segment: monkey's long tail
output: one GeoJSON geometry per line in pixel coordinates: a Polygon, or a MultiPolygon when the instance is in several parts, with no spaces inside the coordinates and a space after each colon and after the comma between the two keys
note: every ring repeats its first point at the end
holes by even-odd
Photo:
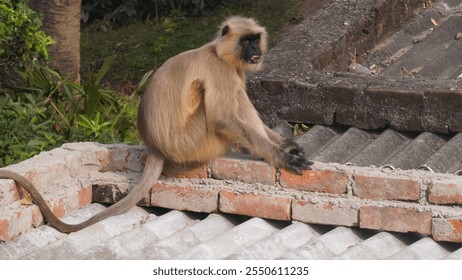
{"type": "Polygon", "coordinates": [[[63,222],[58,218],[54,214],[48,206],[42,196],[28,179],[21,175],[12,171],[6,170],[0,170],[0,179],[11,179],[24,188],[28,192],[39,207],[46,221],[53,227],[59,231],[65,233],[75,232],[98,222],[112,216],[124,213],[141,200],[150,189],[155,181],[158,179],[162,171],[164,163],[163,159],[153,154],[149,153],[147,157],[145,167],[140,181],[126,196],[116,203],[105,209],[84,222],[77,224],[68,224],[63,222]]]}

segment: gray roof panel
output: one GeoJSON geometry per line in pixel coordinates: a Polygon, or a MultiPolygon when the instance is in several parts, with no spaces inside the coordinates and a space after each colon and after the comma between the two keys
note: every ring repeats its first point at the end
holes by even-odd
{"type": "Polygon", "coordinates": [[[314,125],[304,134],[296,138],[296,142],[305,148],[306,156],[309,159],[326,163],[338,163],[364,167],[367,166],[386,167],[405,170],[420,169],[438,173],[455,173],[462,169],[462,132],[454,135],[446,134],[437,134],[429,132],[415,133],[403,133],[390,129],[369,131],[351,127],[347,129],[337,126],[314,125]]]}
{"type": "Polygon", "coordinates": [[[366,166],[377,165],[379,166],[385,164],[389,158],[393,157],[395,153],[402,149],[410,142],[410,138],[406,135],[398,132],[391,129],[387,129],[382,133],[373,141],[349,161],[352,165],[359,166],[366,166]]]}
{"type": "Polygon", "coordinates": [[[240,250],[226,259],[230,259],[270,259],[276,259],[291,251],[316,238],[320,235],[318,232],[308,225],[300,222],[294,222],[294,223],[258,242],[246,248],[240,250]]]}
{"type": "MultiPolygon", "coordinates": [[[[130,259],[134,260],[147,259],[302,259],[346,259],[351,260],[380,259],[462,259],[462,244],[455,243],[435,242],[431,238],[413,234],[380,232],[371,230],[343,227],[312,225],[300,222],[285,222],[223,214],[199,214],[172,210],[155,215],[139,207],[134,207],[125,214],[107,219],[76,233],[62,234],[46,225],[31,229],[14,240],[0,243],[0,259],[130,259]]],[[[80,210],[72,217],[66,217],[66,220],[80,221],[103,208],[103,205],[93,204],[80,210]]],[[[157,208],[149,208],[150,211],[157,208]]]]}
{"type": "Polygon", "coordinates": [[[223,259],[237,252],[239,249],[247,247],[269,236],[278,230],[275,225],[268,221],[258,218],[253,218],[240,224],[229,231],[210,240],[200,244],[184,252],[173,257],[173,259],[223,259]]]}
{"type": "Polygon", "coordinates": [[[353,157],[357,154],[373,140],[372,134],[363,130],[353,127],[351,127],[340,136],[337,138],[321,151],[315,155],[311,155],[310,158],[315,161],[326,162],[334,162],[343,164],[347,162],[353,157]]]}
{"type": "Polygon", "coordinates": [[[458,133],[453,137],[444,145],[423,162],[419,168],[429,170],[434,172],[443,173],[443,172],[452,173],[456,172],[459,168],[462,160],[462,133],[458,133]]]}
{"type": "Polygon", "coordinates": [[[424,260],[437,259],[441,259],[445,257],[451,253],[432,239],[428,237],[425,237],[405,248],[389,257],[386,259],[395,260],[407,260],[415,259],[424,260]]]}
{"type": "Polygon", "coordinates": [[[413,139],[408,145],[404,146],[401,150],[397,150],[397,151],[393,157],[389,159],[385,166],[389,166],[394,168],[406,170],[409,169],[416,169],[426,159],[434,153],[441,147],[445,144],[445,140],[442,137],[430,132],[423,132],[413,139]]]}
{"type": "Polygon", "coordinates": [[[335,259],[353,260],[358,259],[385,259],[390,256],[406,248],[407,245],[401,240],[391,233],[385,232],[381,232],[376,234],[362,242],[342,252],[342,253],[335,257],[335,259]]]}

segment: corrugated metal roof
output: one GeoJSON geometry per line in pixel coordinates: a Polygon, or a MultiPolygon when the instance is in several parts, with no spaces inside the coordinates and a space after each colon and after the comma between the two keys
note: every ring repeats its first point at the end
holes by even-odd
{"type": "MultiPolygon", "coordinates": [[[[415,234],[392,233],[353,228],[313,225],[300,222],[285,222],[223,214],[201,214],[171,210],[152,214],[139,207],[135,207],[123,215],[110,218],[80,231],[69,235],[63,234],[46,225],[28,231],[15,240],[0,244],[0,259],[179,259],[347,259],[462,259],[462,244],[436,242],[431,238],[415,234]]],[[[77,212],[76,217],[65,217],[66,222],[74,222],[84,219],[105,207],[96,203],[77,212]]]]}
{"type": "Polygon", "coordinates": [[[449,135],[426,132],[418,133],[406,133],[398,132],[392,129],[369,131],[351,127],[315,125],[302,136],[297,139],[298,143],[304,147],[307,157],[315,161],[337,163],[358,166],[373,166],[407,170],[414,169],[421,169],[439,173],[449,173],[460,174],[462,166],[462,133],[449,135]]]}

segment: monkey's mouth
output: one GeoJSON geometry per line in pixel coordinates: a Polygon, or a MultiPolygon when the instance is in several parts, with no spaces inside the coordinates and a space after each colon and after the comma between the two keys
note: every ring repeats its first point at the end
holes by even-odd
{"type": "Polygon", "coordinates": [[[253,64],[259,64],[261,61],[261,56],[259,55],[253,55],[248,61],[248,63],[253,64]]]}

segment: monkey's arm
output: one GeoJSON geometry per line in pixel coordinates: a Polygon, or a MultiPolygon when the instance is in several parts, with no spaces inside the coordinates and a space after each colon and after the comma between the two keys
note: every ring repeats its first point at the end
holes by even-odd
{"type": "Polygon", "coordinates": [[[254,127],[255,123],[249,123],[238,118],[234,118],[221,122],[221,121],[217,123],[215,129],[216,133],[230,140],[230,141],[238,143],[246,148],[254,155],[261,158],[278,168],[284,168],[296,174],[300,174],[302,170],[307,170],[312,163],[306,160],[301,156],[299,154],[286,152],[284,147],[278,145],[270,140],[267,135],[263,135],[254,127]]]}
{"type": "MultiPolygon", "coordinates": [[[[253,105],[248,97],[247,93],[245,91],[241,91],[239,97],[239,101],[241,104],[241,108],[252,108],[252,110],[241,111],[241,115],[242,115],[244,119],[259,121],[259,125],[264,128],[265,133],[271,141],[277,145],[285,150],[285,151],[298,156],[303,157],[305,156],[303,148],[292,140],[284,139],[282,136],[271,129],[262,122],[257,111],[253,105]]],[[[311,165],[314,162],[309,161],[307,162],[311,165]]]]}
{"type": "Polygon", "coordinates": [[[282,137],[277,133],[265,125],[265,130],[269,138],[275,143],[279,145],[282,145],[284,141],[285,141],[283,137],[282,137]]]}
{"type": "Polygon", "coordinates": [[[269,128],[265,126],[259,117],[258,113],[248,98],[244,91],[240,91],[237,96],[238,107],[237,112],[223,111],[220,117],[216,116],[215,130],[217,134],[221,135],[233,142],[237,142],[249,150],[253,154],[264,159],[276,167],[279,168],[283,167],[296,174],[300,174],[301,170],[307,170],[312,163],[304,159],[302,155],[302,149],[297,145],[286,145],[282,138],[274,132],[270,132],[271,136],[268,135],[269,128]],[[271,139],[273,136],[279,143],[271,139]]]}
{"type": "MultiPolygon", "coordinates": [[[[304,149],[298,144],[295,142],[291,140],[285,139],[282,137],[277,133],[271,129],[269,127],[265,126],[266,133],[267,133],[270,140],[274,142],[283,148],[290,153],[295,154],[302,157],[305,157],[304,149]]],[[[311,165],[313,162],[309,161],[311,165]]]]}

